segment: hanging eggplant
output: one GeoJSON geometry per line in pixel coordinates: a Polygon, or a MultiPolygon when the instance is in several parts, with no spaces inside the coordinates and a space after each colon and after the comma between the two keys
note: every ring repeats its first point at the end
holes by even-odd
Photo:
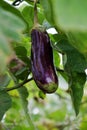
{"type": "Polygon", "coordinates": [[[36,29],[32,29],[31,34],[32,45],[31,46],[31,60],[32,72],[34,80],[39,88],[45,93],[52,93],[56,91],[58,87],[58,80],[55,70],[53,62],[53,53],[50,41],[50,39],[46,31],[42,31],[41,29],[34,28],[36,29]]]}

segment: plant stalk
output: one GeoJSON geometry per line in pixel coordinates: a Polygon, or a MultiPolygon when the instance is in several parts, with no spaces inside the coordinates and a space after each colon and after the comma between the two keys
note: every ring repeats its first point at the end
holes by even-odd
{"type": "Polygon", "coordinates": [[[4,90],[9,91],[20,88],[21,87],[25,84],[31,81],[32,80],[34,79],[32,78],[25,80],[22,82],[18,84],[17,84],[14,86],[10,88],[7,88],[4,90]]]}
{"type": "Polygon", "coordinates": [[[38,15],[37,6],[37,0],[34,0],[34,27],[38,27],[36,26],[39,25],[38,19],[38,15]]]}

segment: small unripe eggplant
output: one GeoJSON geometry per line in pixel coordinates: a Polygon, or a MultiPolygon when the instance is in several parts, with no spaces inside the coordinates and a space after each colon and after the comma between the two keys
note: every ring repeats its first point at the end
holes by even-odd
{"type": "Polygon", "coordinates": [[[46,31],[42,31],[39,29],[32,29],[31,36],[32,43],[31,48],[31,60],[32,72],[34,80],[39,88],[45,93],[52,93],[56,91],[58,87],[58,80],[55,70],[53,62],[53,53],[50,41],[50,39],[46,31]]]}

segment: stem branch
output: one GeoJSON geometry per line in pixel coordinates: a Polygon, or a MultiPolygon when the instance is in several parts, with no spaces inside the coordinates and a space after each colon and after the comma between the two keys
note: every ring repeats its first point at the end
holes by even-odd
{"type": "Polygon", "coordinates": [[[20,88],[21,87],[25,84],[34,79],[32,78],[25,80],[22,82],[18,84],[17,84],[14,86],[10,88],[7,88],[4,90],[9,91],[20,88]]]}

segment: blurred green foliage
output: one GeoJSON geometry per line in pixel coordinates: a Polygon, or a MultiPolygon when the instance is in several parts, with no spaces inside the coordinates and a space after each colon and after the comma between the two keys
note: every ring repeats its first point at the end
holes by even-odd
{"type": "Polygon", "coordinates": [[[45,130],[87,130],[87,90],[86,75],[85,71],[87,67],[87,20],[86,16],[87,2],[80,0],[72,0],[68,1],[64,0],[39,0],[37,5],[38,9],[38,15],[39,23],[44,26],[48,32],[47,28],[48,29],[55,28],[57,33],[50,32],[49,35],[52,43],[51,45],[53,49],[54,63],[58,77],[59,82],[59,86],[58,90],[54,93],[49,95],[50,94],[45,94],[40,91],[32,78],[31,65],[31,31],[33,27],[34,21],[34,0],[26,0],[19,2],[19,0],[6,0],[8,1],[1,0],[0,5],[0,122],[0,130],[45,130]],[[11,4],[15,1],[20,3],[18,6],[14,6],[11,4]]]}

